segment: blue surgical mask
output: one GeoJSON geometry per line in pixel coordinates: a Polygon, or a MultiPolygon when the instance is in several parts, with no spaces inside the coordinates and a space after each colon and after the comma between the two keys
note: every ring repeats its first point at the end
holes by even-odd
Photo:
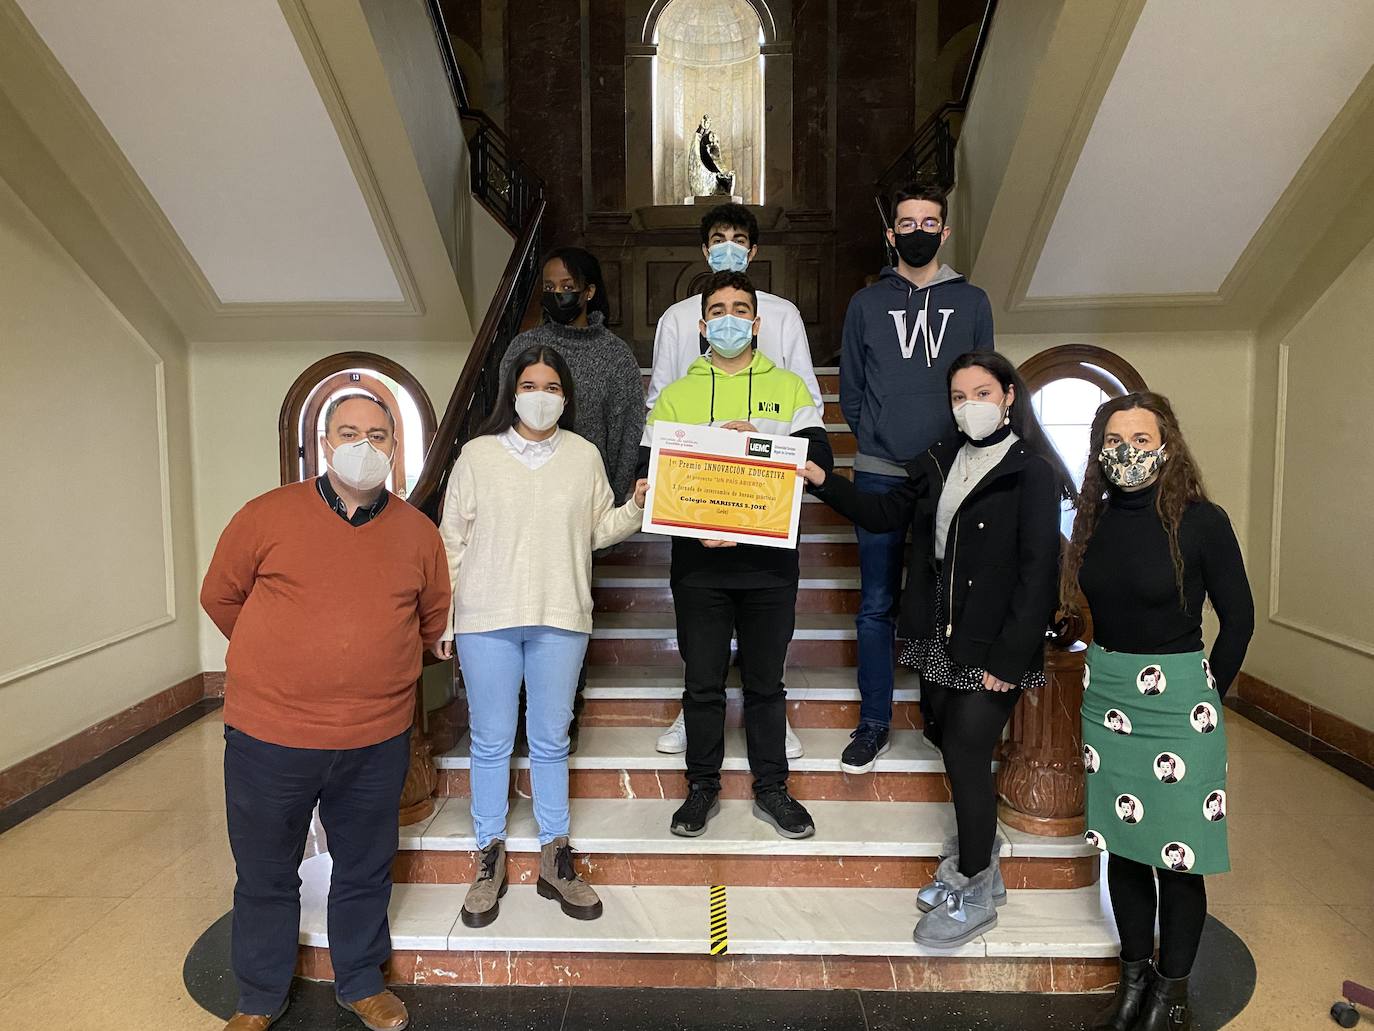
{"type": "Polygon", "coordinates": [[[737,243],[728,241],[713,245],[709,248],[708,257],[708,262],[713,271],[719,272],[724,271],[744,272],[747,268],[749,263],[749,249],[737,243]]]}
{"type": "Polygon", "coordinates": [[[712,350],[722,357],[727,359],[737,357],[753,344],[753,321],[732,315],[725,315],[706,322],[706,339],[712,350]]]}

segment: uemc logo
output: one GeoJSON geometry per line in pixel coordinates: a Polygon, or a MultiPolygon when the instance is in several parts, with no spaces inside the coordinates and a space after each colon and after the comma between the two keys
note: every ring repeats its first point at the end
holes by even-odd
{"type": "Polygon", "coordinates": [[[771,458],[773,451],[772,441],[768,440],[752,438],[747,438],[747,453],[750,457],[765,458],[771,458]]]}

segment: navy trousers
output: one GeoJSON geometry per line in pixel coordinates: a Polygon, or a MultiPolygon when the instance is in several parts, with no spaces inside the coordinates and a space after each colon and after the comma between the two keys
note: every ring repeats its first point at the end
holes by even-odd
{"type": "Polygon", "coordinates": [[[300,917],[299,872],[312,814],[317,801],[333,864],[328,904],[328,935],[338,998],[352,1003],[384,990],[381,968],[391,953],[387,912],[391,894],[391,866],[397,850],[399,802],[409,762],[409,731],[372,746],[345,750],[298,749],[267,743],[226,725],[224,766],[228,832],[237,872],[232,929],[232,963],[239,990],[239,1011],[250,1014],[276,1014],[287,998],[296,963],[300,917]]]}

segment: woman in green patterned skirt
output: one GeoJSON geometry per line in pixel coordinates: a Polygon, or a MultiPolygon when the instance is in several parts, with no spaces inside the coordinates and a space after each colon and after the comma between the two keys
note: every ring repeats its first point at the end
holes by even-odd
{"type": "Polygon", "coordinates": [[[1238,544],[1225,512],[1210,501],[1167,398],[1141,391],[1101,405],[1092,424],[1090,458],[1060,585],[1068,608],[1073,609],[1081,589],[1092,615],[1095,639],[1088,652],[1082,719],[1087,800],[1087,840],[1108,853],[1108,884],[1121,941],[1122,974],[1116,997],[1091,1027],[1104,1031],[1183,1031],[1191,1025],[1186,989],[1207,912],[1203,875],[1229,870],[1226,827],[1226,738],[1221,699],[1240,668],[1254,625],[1253,603],[1238,544]],[[1202,647],[1203,601],[1210,600],[1220,620],[1220,632],[1209,654],[1202,647]],[[1159,959],[1152,969],[1156,916],[1160,927],[1159,959]]]}

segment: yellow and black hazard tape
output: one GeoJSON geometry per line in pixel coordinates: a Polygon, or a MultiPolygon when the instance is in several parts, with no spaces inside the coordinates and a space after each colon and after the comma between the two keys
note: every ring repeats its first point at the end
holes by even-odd
{"type": "Polygon", "coordinates": [[[710,887],[710,955],[721,956],[728,954],[728,926],[726,888],[723,884],[710,887]]]}

